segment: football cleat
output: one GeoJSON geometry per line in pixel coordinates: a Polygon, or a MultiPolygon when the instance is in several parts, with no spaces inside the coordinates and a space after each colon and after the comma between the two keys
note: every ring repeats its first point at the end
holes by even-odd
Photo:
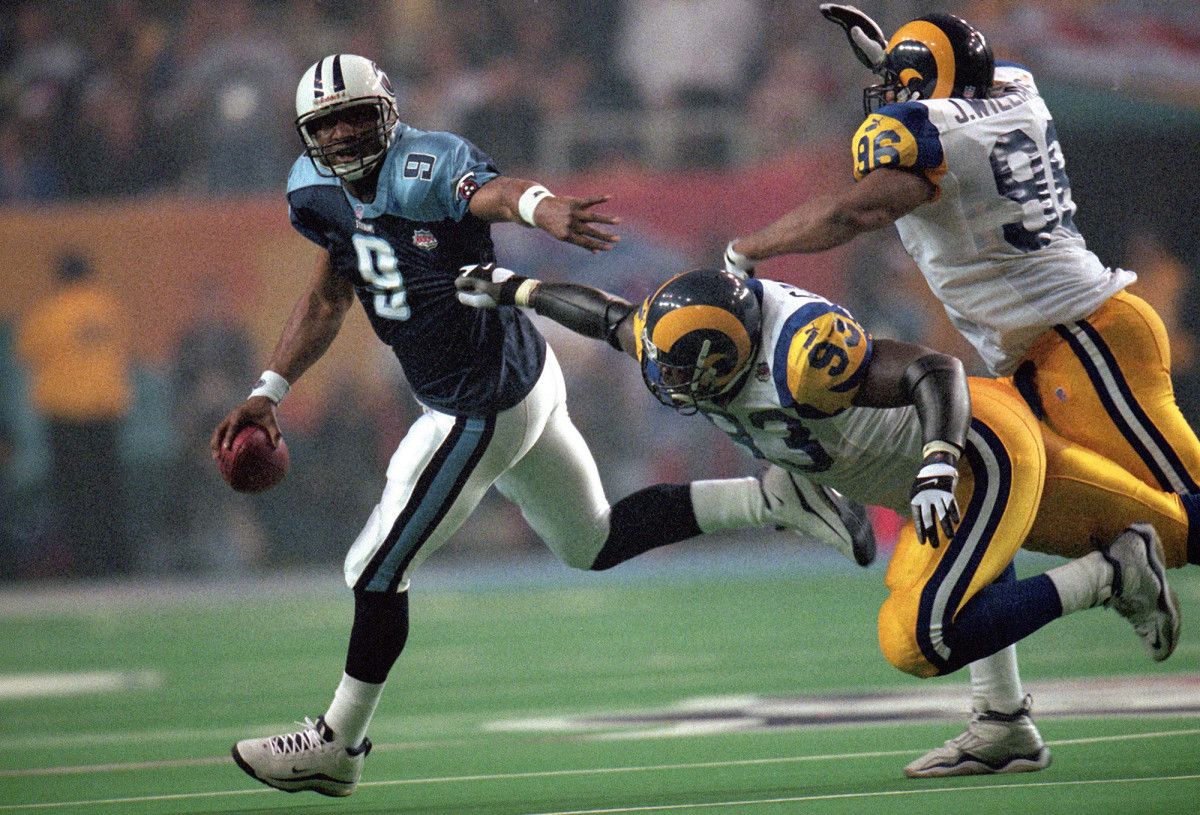
{"type": "Polygon", "coordinates": [[[1181,626],[1181,617],[1177,599],[1166,578],[1164,550],[1155,529],[1149,523],[1134,523],[1100,551],[1113,568],[1112,596],[1105,602],[1106,606],[1115,610],[1133,625],[1152,659],[1162,662],[1172,654],[1178,642],[1181,626]]]}
{"type": "Polygon", "coordinates": [[[354,793],[360,778],[365,759],[371,748],[371,741],[366,739],[356,747],[349,747],[342,742],[320,716],[314,723],[306,718],[300,731],[281,735],[239,741],[232,749],[232,756],[239,767],[252,777],[270,786],[289,792],[314,791],[327,796],[343,797],[354,793]]]}
{"type": "Polygon", "coordinates": [[[993,711],[975,712],[963,733],[908,764],[903,771],[908,778],[919,778],[968,775],[1031,772],[1046,768],[1051,762],[1050,752],[1030,717],[1031,698],[1026,696],[1024,706],[1013,714],[1007,714],[993,711]]]}
{"type": "Polygon", "coordinates": [[[846,498],[836,491],[771,464],[760,478],[761,486],[767,509],[768,518],[780,528],[789,530],[801,536],[813,538],[832,547],[861,566],[868,566],[875,560],[876,542],[872,526],[863,506],[846,498]]]}

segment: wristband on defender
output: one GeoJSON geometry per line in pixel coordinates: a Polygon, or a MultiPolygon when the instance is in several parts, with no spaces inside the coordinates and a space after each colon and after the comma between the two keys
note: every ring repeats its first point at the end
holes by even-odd
{"type": "Polygon", "coordinates": [[[513,274],[500,284],[499,290],[496,295],[497,305],[505,306],[509,305],[528,306],[528,296],[540,281],[520,275],[513,274]]]}
{"type": "Polygon", "coordinates": [[[530,278],[525,278],[517,288],[514,294],[513,299],[514,304],[521,307],[525,307],[529,306],[529,300],[540,281],[530,278]]]}
{"type": "Polygon", "coordinates": [[[932,455],[941,454],[951,462],[955,464],[963,451],[953,443],[941,440],[934,440],[925,444],[922,451],[922,459],[927,459],[932,455]]]}
{"type": "Polygon", "coordinates": [[[531,227],[535,227],[534,214],[538,205],[544,198],[555,197],[547,188],[541,185],[533,185],[522,193],[518,201],[518,211],[521,219],[531,227]]]}
{"type": "Polygon", "coordinates": [[[281,403],[290,390],[290,385],[284,377],[274,371],[266,370],[262,374],[247,398],[258,396],[264,396],[277,406],[281,403]]]}

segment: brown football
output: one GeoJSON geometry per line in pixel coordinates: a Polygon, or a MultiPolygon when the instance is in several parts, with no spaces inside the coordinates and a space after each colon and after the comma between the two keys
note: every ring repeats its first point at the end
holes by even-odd
{"type": "Polygon", "coordinates": [[[272,447],[266,430],[258,425],[250,424],[239,431],[230,449],[219,451],[218,466],[222,476],[236,491],[252,493],[261,492],[279,483],[286,475],[290,461],[287,445],[282,437],[278,447],[272,447]]]}

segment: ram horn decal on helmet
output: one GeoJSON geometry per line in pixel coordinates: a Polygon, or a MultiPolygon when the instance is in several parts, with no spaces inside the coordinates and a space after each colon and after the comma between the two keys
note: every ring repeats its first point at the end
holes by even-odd
{"type": "Polygon", "coordinates": [[[697,269],[674,276],[644,302],[634,318],[636,350],[646,385],[660,401],[679,410],[694,411],[702,401],[718,402],[735,394],[752,366],[761,342],[762,318],[758,298],[744,281],[722,270],[697,269]]]}
{"type": "Polygon", "coordinates": [[[994,74],[995,64],[993,53],[982,33],[962,19],[949,14],[937,13],[921,17],[900,27],[889,41],[881,68],[883,81],[864,90],[863,103],[867,116],[885,104],[910,101],[949,98],[981,99],[988,95],[994,74]]]}

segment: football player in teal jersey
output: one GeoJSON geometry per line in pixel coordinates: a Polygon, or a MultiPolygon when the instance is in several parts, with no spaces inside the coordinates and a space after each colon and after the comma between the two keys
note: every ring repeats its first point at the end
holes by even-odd
{"type": "Polygon", "coordinates": [[[607,198],[554,196],[544,186],[502,175],[488,155],[452,133],[422,131],[401,123],[388,77],[368,58],[339,53],[310,66],[296,88],[296,125],[305,149],[287,180],[289,214],[295,229],[326,251],[326,260],[303,289],[260,380],[244,403],[233,409],[212,434],[213,453],[229,448],[240,427],[261,424],[276,442],[281,436],[275,409],[301,375],[327,351],[357,298],[378,337],[392,349],[422,410],[391,458],[382,497],[349,550],[343,571],[356,600],[344,672],[327,712],[294,733],[238,741],[232,756],[247,774],[276,788],[345,797],[356,789],[370,745],[365,733],[409,631],[408,583],[416,567],[456,531],[492,486],[518,505],[529,524],[564,563],[579,569],[606,569],[646,550],[720,528],[782,526],[817,537],[862,560],[874,557],[874,540],[862,509],[830,491],[777,473],[763,484],[755,477],[652,486],[609,506],[590,450],[568,416],[563,378],[552,349],[520,309],[480,311],[459,303],[454,282],[462,265],[493,262],[492,222],[519,222],[591,251],[606,251],[618,238],[606,229],[618,220],[594,209],[607,198]]]}

